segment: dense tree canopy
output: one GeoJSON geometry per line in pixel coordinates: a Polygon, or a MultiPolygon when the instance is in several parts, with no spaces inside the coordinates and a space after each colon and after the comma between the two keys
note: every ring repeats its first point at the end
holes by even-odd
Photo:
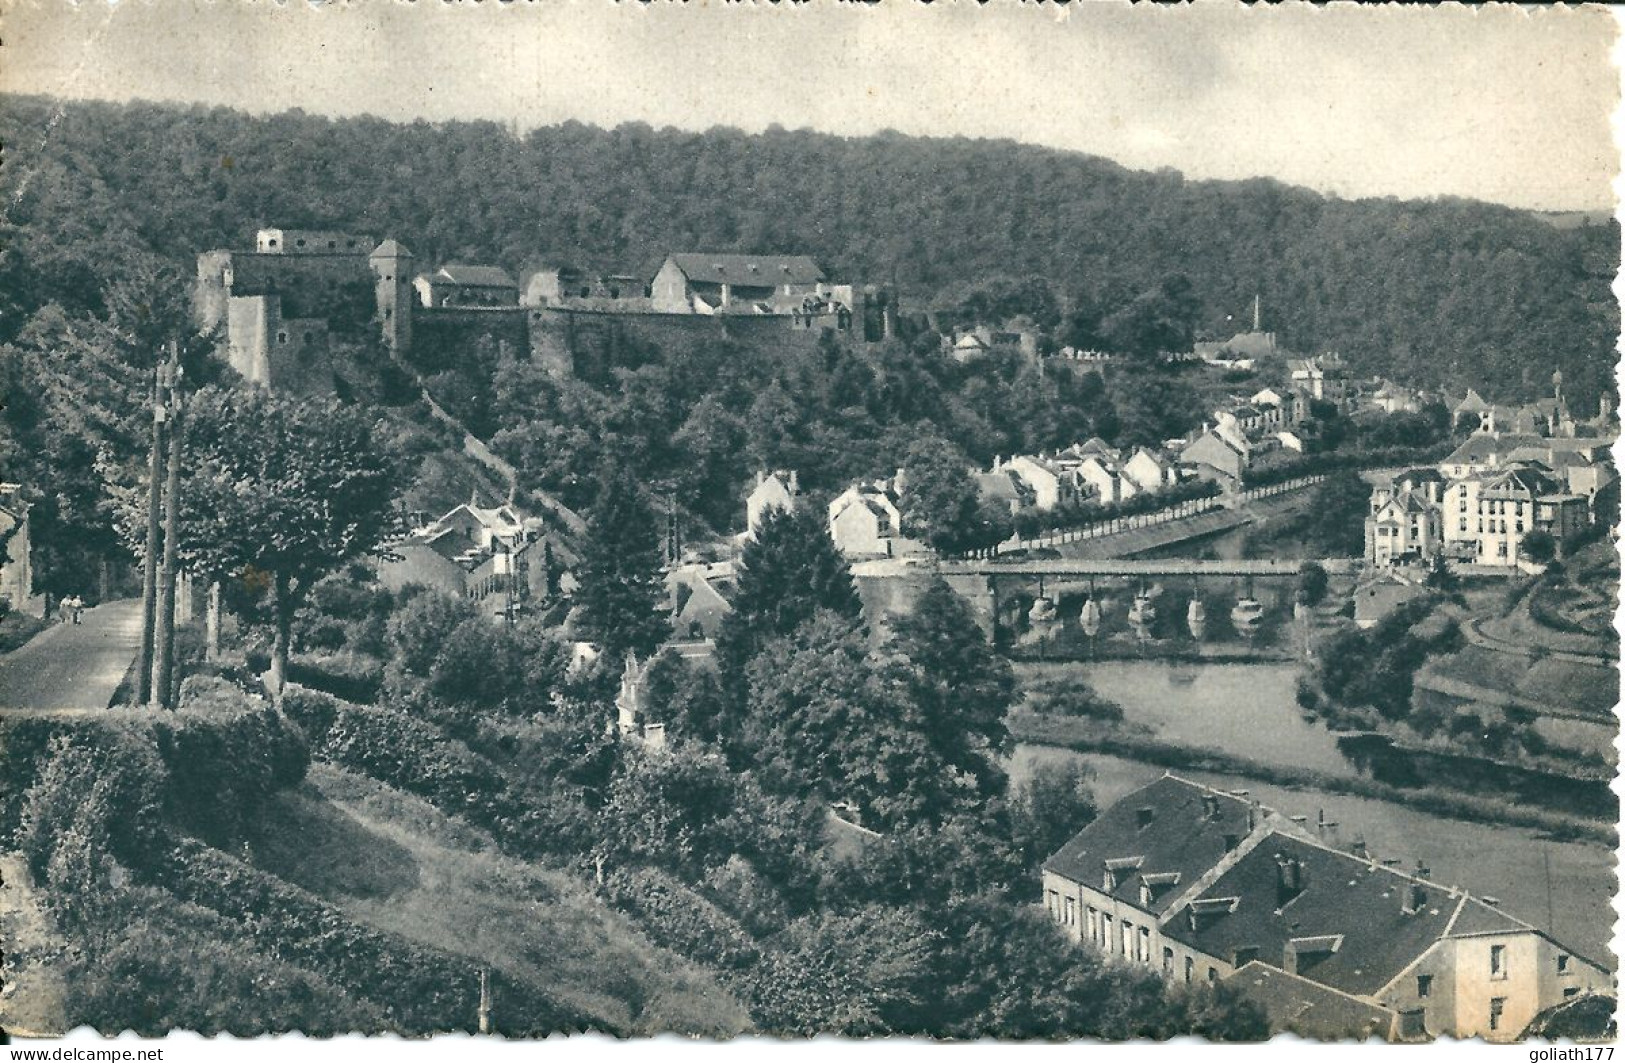
{"type": "Polygon", "coordinates": [[[181,563],[190,571],[216,578],[265,579],[270,592],[274,623],[271,686],[279,694],[286,672],[292,615],[318,579],[377,549],[396,528],[397,466],[378,445],[371,422],[361,411],[332,402],[290,400],[244,390],[209,389],[194,396],[184,414],[185,448],[181,486],[181,563]]]}
{"type": "MultiPolygon", "coordinates": [[[[778,128],[756,136],[722,128],[695,134],[631,123],[609,131],[573,123],[539,128],[518,139],[493,122],[396,125],[371,118],[332,120],[296,112],[268,117],[143,104],[123,106],[8,97],[0,110],[0,138],[7,144],[5,258],[0,264],[0,341],[51,297],[75,312],[107,308],[112,278],[167,268],[190,277],[192,255],[213,247],[243,247],[257,224],[321,225],[396,236],[423,261],[491,261],[518,270],[548,253],[650,276],[670,250],[803,251],[842,277],[901,285],[905,311],[939,305],[1052,320],[1066,312],[1054,295],[1079,296],[1108,316],[1183,273],[1201,310],[1193,324],[1220,333],[1261,294],[1266,326],[1297,349],[1338,349],[1365,375],[1381,373],[1421,383],[1473,383],[1508,399],[1534,396],[1558,364],[1577,403],[1589,406],[1609,383],[1619,314],[1608,289],[1618,264],[1619,237],[1612,223],[1560,229],[1527,212],[1463,200],[1340,200],[1264,179],[1219,183],[1131,171],[1099,158],[1000,141],[922,139],[891,134],[852,139],[778,128]],[[941,195],[920,196],[922,181],[941,187],[941,195]]],[[[1180,319],[1134,311],[1142,322],[1180,319]]]]}

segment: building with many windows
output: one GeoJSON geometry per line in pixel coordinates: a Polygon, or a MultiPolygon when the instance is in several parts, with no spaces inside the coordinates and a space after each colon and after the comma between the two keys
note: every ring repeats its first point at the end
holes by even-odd
{"type": "Polygon", "coordinates": [[[1109,807],[1044,864],[1045,908],[1070,938],[1120,961],[1151,967],[1174,984],[1228,981],[1262,1003],[1278,1027],[1314,1036],[1361,1037],[1372,1034],[1406,1040],[1443,1036],[1514,1040],[1542,1010],[1584,994],[1612,992],[1613,976],[1602,964],[1576,954],[1541,930],[1502,911],[1496,901],[1434,882],[1424,866],[1407,872],[1357,851],[1343,852],[1306,826],[1233,792],[1228,794],[1167,774],[1109,807]]]}

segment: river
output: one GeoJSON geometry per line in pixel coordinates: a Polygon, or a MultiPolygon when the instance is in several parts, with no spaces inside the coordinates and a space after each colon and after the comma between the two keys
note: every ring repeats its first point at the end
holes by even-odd
{"type": "Polygon", "coordinates": [[[1297,665],[1278,663],[1169,664],[1165,662],[1112,660],[1086,664],[1018,664],[1019,675],[1081,674],[1100,695],[1123,706],[1126,722],[1150,728],[1158,737],[1178,743],[1199,746],[1266,763],[1295,765],[1353,778],[1358,772],[1338,750],[1336,737],[1323,726],[1306,720],[1296,701],[1297,665]]]}
{"type": "MultiPolygon", "coordinates": [[[[1362,837],[1376,859],[1396,858],[1408,869],[1420,860],[1431,868],[1434,880],[1499,898],[1508,912],[1545,930],[1583,955],[1610,963],[1615,880],[1613,850],[1597,842],[1551,842],[1533,830],[1455,820],[1387,801],[1285,787],[1243,776],[1181,771],[1175,773],[1223,789],[1246,789],[1254,799],[1289,815],[1306,815],[1312,825],[1322,812],[1336,825],[1331,841],[1345,846],[1362,837]]],[[[1211,664],[1174,668],[1158,662],[1112,661],[1086,665],[1040,665],[1035,668],[1077,668],[1101,694],[1124,706],[1126,720],[1150,727],[1158,736],[1268,763],[1288,764],[1353,776],[1357,772],[1338,751],[1334,737],[1322,727],[1304,720],[1295,702],[1296,667],[1286,664],[1211,664]]],[[[1104,806],[1162,775],[1164,768],[1113,756],[1022,744],[1011,755],[1011,774],[1020,781],[1039,763],[1075,760],[1091,770],[1097,801],[1104,806]]]]}

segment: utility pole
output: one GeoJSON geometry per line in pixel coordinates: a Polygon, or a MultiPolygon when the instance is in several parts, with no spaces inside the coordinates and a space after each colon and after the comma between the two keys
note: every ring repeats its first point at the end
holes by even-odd
{"type": "Polygon", "coordinates": [[[166,414],[163,391],[164,365],[155,366],[152,394],[153,420],[148,479],[149,489],[146,544],[143,573],[143,623],[138,676],[137,704],[146,704],[151,698],[151,682],[154,660],[157,584],[157,556],[159,548],[159,531],[163,450],[163,431],[166,414]]]}
{"type": "Polygon", "coordinates": [[[155,629],[154,668],[150,705],[154,709],[172,709],[175,705],[173,685],[179,507],[179,476],[181,451],[180,398],[179,382],[181,371],[175,343],[171,340],[166,368],[169,412],[168,419],[169,451],[164,503],[164,541],[162,565],[158,586],[157,624],[155,629]]]}
{"type": "Polygon", "coordinates": [[[492,1032],[493,1018],[493,1000],[488,968],[481,967],[479,977],[478,1032],[487,1035],[492,1032]]]}

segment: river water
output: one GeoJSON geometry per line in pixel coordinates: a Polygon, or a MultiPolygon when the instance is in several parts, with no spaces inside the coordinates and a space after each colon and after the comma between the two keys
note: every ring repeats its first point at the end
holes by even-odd
{"type": "MultiPolygon", "coordinates": [[[[1508,912],[1548,932],[1583,955],[1611,963],[1615,853],[1602,843],[1549,841],[1533,830],[1455,820],[1386,801],[1280,786],[1245,776],[1179,771],[1184,777],[1225,790],[1246,789],[1252,798],[1288,815],[1305,815],[1312,826],[1321,814],[1336,825],[1328,840],[1344,847],[1362,837],[1374,858],[1397,858],[1406,869],[1420,860],[1431,868],[1433,880],[1499,898],[1508,912]]],[[[1098,692],[1124,706],[1126,720],[1151,727],[1159,737],[1270,763],[1287,764],[1352,776],[1357,772],[1338,751],[1334,737],[1322,727],[1304,720],[1295,702],[1296,668],[1291,665],[1229,663],[1176,667],[1160,662],[1112,661],[1086,665],[1054,665],[1033,667],[1078,669],[1098,692]]],[[[1093,774],[1096,800],[1104,806],[1162,775],[1165,768],[1118,757],[1024,744],[1012,753],[1011,774],[1019,782],[1038,764],[1071,760],[1083,763],[1093,774]]]]}
{"type": "Polygon", "coordinates": [[[1337,775],[1356,776],[1355,767],[1339,752],[1335,736],[1323,726],[1307,721],[1296,702],[1297,666],[1292,664],[1196,664],[1118,660],[1084,664],[1037,664],[1017,666],[1022,675],[1080,674],[1102,696],[1123,706],[1126,722],[1144,725],[1165,740],[1208,748],[1270,764],[1291,764],[1337,775]]]}

